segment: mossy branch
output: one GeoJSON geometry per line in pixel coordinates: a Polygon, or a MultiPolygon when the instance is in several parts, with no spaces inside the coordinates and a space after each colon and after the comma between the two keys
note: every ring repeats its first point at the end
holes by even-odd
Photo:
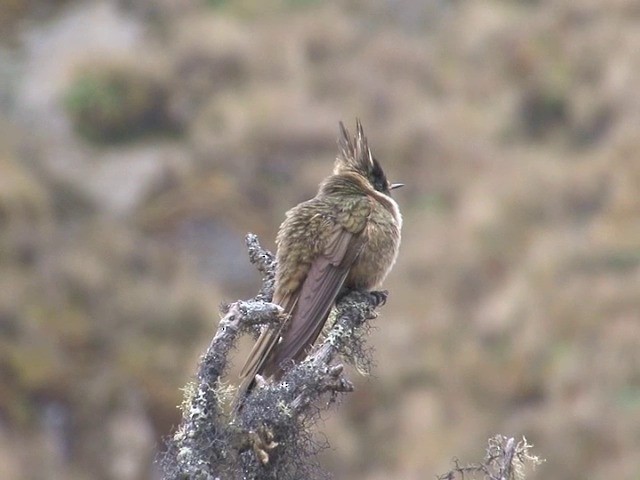
{"type": "Polygon", "coordinates": [[[345,376],[340,358],[360,366],[371,363],[363,340],[368,331],[367,320],[377,317],[375,310],[386,301],[386,292],[351,292],[338,301],[334,314],[334,323],[324,340],[303,362],[291,366],[279,382],[264,382],[252,391],[235,417],[231,415],[229,407],[229,389],[222,381],[228,366],[229,354],[241,334],[258,332],[261,327],[281,321],[283,310],[270,302],[273,293],[276,261],[273,254],[262,248],[254,234],[246,238],[250,260],[263,275],[263,285],[257,296],[250,301],[238,301],[224,307],[218,329],[200,362],[195,383],[186,389],[182,422],[173,436],[166,441],[166,449],[160,460],[165,480],[234,478],[275,479],[313,478],[326,476],[313,457],[322,446],[314,440],[312,428],[321,410],[327,408],[339,394],[353,390],[353,386],[345,376]],[[328,397],[328,403],[319,401],[328,397]]]}
{"type": "Polygon", "coordinates": [[[438,476],[437,480],[461,480],[478,477],[488,480],[526,480],[526,469],[532,469],[545,461],[530,453],[532,447],[523,436],[522,441],[516,441],[515,438],[497,435],[488,440],[488,444],[484,461],[480,463],[461,466],[458,460],[454,458],[454,468],[445,474],[438,476]]]}

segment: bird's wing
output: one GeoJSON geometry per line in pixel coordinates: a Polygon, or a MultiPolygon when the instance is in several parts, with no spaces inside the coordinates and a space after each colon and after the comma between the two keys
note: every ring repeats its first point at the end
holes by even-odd
{"type": "Polygon", "coordinates": [[[336,225],[322,254],[315,259],[302,286],[295,292],[281,299],[274,299],[285,311],[292,312],[290,318],[277,328],[268,328],[264,330],[251,351],[240,374],[242,381],[239,387],[234,407],[236,413],[241,407],[244,396],[253,387],[257,373],[267,377],[281,373],[281,365],[290,360],[299,361],[320,334],[333,304],[353,264],[365,243],[363,234],[355,235],[336,225]]]}
{"type": "Polygon", "coordinates": [[[330,310],[353,264],[367,241],[365,228],[371,207],[370,202],[365,198],[360,202],[344,206],[327,226],[326,247],[313,261],[301,286],[293,291],[280,295],[276,286],[273,302],[278,304],[291,315],[277,328],[266,328],[254,346],[240,374],[242,380],[236,399],[234,410],[237,411],[241,408],[243,396],[253,387],[257,373],[269,377],[281,373],[281,365],[288,360],[299,360],[320,334],[330,310]]]}
{"type": "Polygon", "coordinates": [[[296,306],[293,310],[287,326],[283,332],[281,341],[274,345],[273,352],[269,353],[264,364],[260,369],[265,375],[270,376],[280,372],[282,364],[291,360],[297,361],[301,360],[318,337],[323,327],[337,295],[342,287],[351,267],[363,248],[366,240],[363,233],[354,234],[344,229],[340,224],[336,224],[328,237],[326,246],[323,251],[313,262],[297,296],[296,306]]]}

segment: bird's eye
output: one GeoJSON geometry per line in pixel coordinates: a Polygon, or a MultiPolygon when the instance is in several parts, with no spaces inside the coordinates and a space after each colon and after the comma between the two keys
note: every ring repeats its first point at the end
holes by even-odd
{"type": "Polygon", "coordinates": [[[388,190],[388,183],[385,179],[379,178],[378,178],[373,182],[375,190],[382,192],[387,192],[388,190]]]}

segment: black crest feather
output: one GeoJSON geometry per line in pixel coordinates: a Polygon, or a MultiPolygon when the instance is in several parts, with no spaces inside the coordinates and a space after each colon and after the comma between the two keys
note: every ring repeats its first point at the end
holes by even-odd
{"type": "Polygon", "coordinates": [[[389,193],[389,184],[385,175],[379,163],[373,156],[370,149],[360,120],[356,118],[356,134],[352,137],[348,130],[342,122],[339,122],[339,126],[340,132],[338,140],[339,151],[334,170],[334,174],[338,174],[348,172],[355,172],[367,178],[373,187],[377,190],[385,193],[389,193]]]}

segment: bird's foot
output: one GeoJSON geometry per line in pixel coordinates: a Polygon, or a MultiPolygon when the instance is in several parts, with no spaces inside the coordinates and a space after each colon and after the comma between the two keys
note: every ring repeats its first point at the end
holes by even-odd
{"type": "Polygon", "coordinates": [[[338,295],[336,299],[336,304],[343,300],[348,296],[354,293],[358,293],[358,296],[363,296],[367,298],[371,303],[373,308],[377,308],[385,305],[387,301],[389,291],[385,290],[375,291],[370,291],[353,288],[346,287],[341,290],[338,295]]]}
{"type": "Polygon", "coordinates": [[[380,291],[374,291],[368,292],[368,295],[372,298],[376,308],[379,307],[383,306],[386,304],[389,292],[386,290],[382,290],[380,291]]]}

